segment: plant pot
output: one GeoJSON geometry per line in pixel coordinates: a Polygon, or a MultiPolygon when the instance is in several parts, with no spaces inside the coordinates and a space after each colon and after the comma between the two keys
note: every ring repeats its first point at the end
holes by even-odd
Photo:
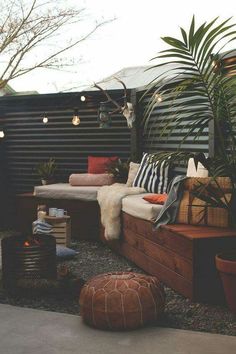
{"type": "Polygon", "coordinates": [[[218,271],[219,271],[221,279],[223,284],[225,296],[228,306],[231,311],[236,314],[236,249],[235,251],[216,255],[216,266],[218,271]]]}

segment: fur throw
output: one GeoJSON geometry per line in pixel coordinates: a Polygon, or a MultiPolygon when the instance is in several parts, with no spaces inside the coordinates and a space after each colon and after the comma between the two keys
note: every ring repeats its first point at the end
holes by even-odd
{"type": "Polygon", "coordinates": [[[114,240],[119,238],[121,230],[121,225],[120,216],[122,205],[122,199],[128,195],[140,194],[145,192],[145,188],[135,187],[128,187],[124,184],[116,183],[110,186],[104,186],[99,189],[97,197],[98,202],[100,206],[101,212],[101,222],[105,229],[105,238],[108,240],[114,240]]]}

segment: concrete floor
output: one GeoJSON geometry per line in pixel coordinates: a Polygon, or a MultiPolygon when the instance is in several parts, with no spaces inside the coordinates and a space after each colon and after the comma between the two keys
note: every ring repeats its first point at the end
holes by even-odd
{"type": "Polygon", "coordinates": [[[159,328],[147,328],[130,332],[108,332],[96,330],[88,327],[83,324],[80,317],[76,316],[51,312],[16,307],[0,304],[0,354],[65,354],[69,353],[84,354],[154,354],[228,354],[236,352],[236,337],[227,336],[196,332],[182,330],[159,328]]]}

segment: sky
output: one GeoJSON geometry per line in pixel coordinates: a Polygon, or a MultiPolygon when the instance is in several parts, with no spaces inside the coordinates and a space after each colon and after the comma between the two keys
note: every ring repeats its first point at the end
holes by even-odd
{"type": "MultiPolygon", "coordinates": [[[[218,16],[223,20],[232,16],[236,19],[235,8],[235,0],[230,0],[217,2],[212,0],[159,0],[65,0],[65,7],[68,1],[74,4],[86,8],[86,17],[90,21],[115,18],[115,20],[103,26],[89,39],[67,54],[73,58],[82,58],[82,62],[67,71],[43,70],[37,70],[23,77],[11,81],[10,85],[17,91],[26,91],[36,90],[41,93],[46,93],[66,91],[80,91],[84,87],[101,80],[125,67],[145,65],[151,65],[150,60],[161,50],[167,47],[160,37],[165,36],[179,36],[179,27],[188,28],[194,13],[198,24],[218,16]]],[[[85,31],[88,25],[85,20],[81,25],[85,31]]],[[[78,30],[78,25],[74,24],[73,32],[78,30]]],[[[63,33],[60,38],[63,40],[63,33]]]]}

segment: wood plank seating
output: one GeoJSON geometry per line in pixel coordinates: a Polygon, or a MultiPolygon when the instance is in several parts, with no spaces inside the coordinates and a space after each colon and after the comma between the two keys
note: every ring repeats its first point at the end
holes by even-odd
{"type": "Polygon", "coordinates": [[[30,232],[32,223],[37,217],[37,206],[40,204],[44,204],[48,207],[55,207],[65,209],[71,218],[71,234],[74,239],[87,240],[99,239],[99,207],[97,201],[86,201],[74,199],[69,200],[65,199],[55,199],[41,198],[37,197],[31,193],[24,193],[16,196],[16,208],[15,227],[20,231],[25,233],[30,232]]]}
{"type": "MultiPolygon", "coordinates": [[[[219,277],[215,267],[215,254],[219,252],[236,248],[236,232],[228,229],[215,228],[202,226],[178,225],[169,225],[163,226],[158,230],[153,230],[153,226],[152,222],[141,219],[124,212],[122,212],[122,236],[120,240],[111,244],[104,240],[103,229],[100,228],[101,234],[100,238],[114,250],[131,260],[148,273],[156,276],[166,284],[181,294],[194,301],[198,301],[214,303],[222,303],[224,299],[223,291],[219,277]]],[[[45,204],[49,207],[56,207],[66,209],[72,220],[72,237],[76,239],[83,239],[90,240],[99,239],[99,207],[97,201],[90,201],[54,199],[49,199],[36,197],[30,193],[17,195],[17,225],[19,230],[27,232],[31,226],[32,221],[36,219],[37,204],[45,204]]]]}
{"type": "Polygon", "coordinates": [[[216,253],[236,247],[236,231],[225,229],[201,226],[181,225],[183,224],[162,226],[159,230],[153,230],[153,225],[151,222],[139,219],[123,212],[122,218],[123,224],[123,231],[121,240],[110,243],[105,241],[102,227],[101,230],[101,239],[114,250],[131,260],[150,274],[155,275],[167,285],[176,290],[176,291],[194,301],[216,303],[220,303],[224,302],[224,297],[221,282],[215,267],[215,255],[216,253]]]}

